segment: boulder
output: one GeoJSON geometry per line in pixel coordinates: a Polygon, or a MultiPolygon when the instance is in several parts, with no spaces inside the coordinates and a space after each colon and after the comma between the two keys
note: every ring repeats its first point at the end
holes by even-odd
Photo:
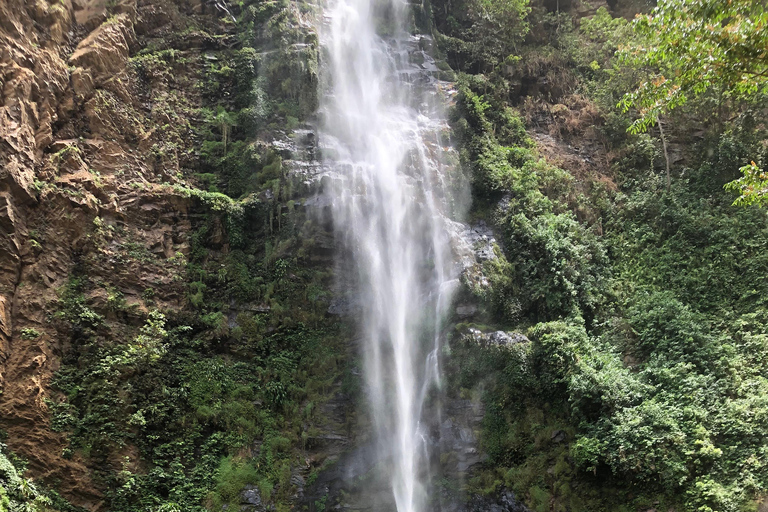
{"type": "Polygon", "coordinates": [[[69,63],[74,66],[88,69],[95,76],[105,80],[123,70],[128,62],[130,45],[134,40],[134,33],[133,24],[128,14],[122,14],[112,18],[98,27],[79,43],[75,51],[69,59],[69,63]]]}
{"type": "Polygon", "coordinates": [[[266,509],[262,502],[259,490],[255,485],[246,485],[244,489],[241,493],[241,503],[240,510],[243,512],[258,512],[265,511],[266,509]]]}

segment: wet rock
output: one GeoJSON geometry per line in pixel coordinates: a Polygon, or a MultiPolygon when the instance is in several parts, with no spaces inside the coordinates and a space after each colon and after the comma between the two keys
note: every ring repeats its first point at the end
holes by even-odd
{"type": "Polygon", "coordinates": [[[287,139],[275,139],[271,144],[273,150],[281,156],[282,158],[287,160],[290,159],[297,149],[295,144],[293,140],[287,139]]]}
{"type": "Polygon", "coordinates": [[[551,438],[551,440],[556,443],[560,443],[564,441],[565,440],[567,436],[565,432],[561,430],[556,430],[552,433],[551,438]]]}
{"type": "Polygon", "coordinates": [[[295,501],[301,500],[304,496],[305,480],[301,474],[300,468],[295,468],[292,472],[290,482],[291,485],[295,487],[295,492],[293,496],[295,501]]]}
{"type": "Polygon", "coordinates": [[[318,210],[332,206],[332,201],[327,194],[318,193],[304,200],[303,206],[307,208],[318,209],[318,210]]]}
{"type": "Polygon", "coordinates": [[[506,347],[521,343],[526,343],[530,341],[526,336],[517,332],[493,331],[495,332],[483,332],[478,329],[470,328],[467,333],[468,336],[477,343],[484,346],[506,347]]]}
{"type": "Polygon", "coordinates": [[[449,490],[444,490],[441,499],[441,512],[531,512],[521,501],[519,501],[511,491],[505,490],[495,496],[487,496],[473,495],[467,500],[457,499],[455,495],[449,490]]]}
{"type": "Polygon", "coordinates": [[[349,316],[354,314],[359,311],[360,311],[361,307],[357,298],[354,297],[348,296],[336,296],[332,301],[327,311],[329,315],[340,316],[349,316]]]}
{"type": "Polygon", "coordinates": [[[506,213],[508,212],[511,201],[511,195],[506,195],[498,202],[497,207],[502,213],[506,213]]]}
{"type": "Polygon", "coordinates": [[[506,490],[501,493],[497,498],[484,498],[477,496],[472,498],[465,512],[531,512],[521,501],[519,501],[512,491],[506,490]]]}
{"type": "MultiPolygon", "coordinates": [[[[490,287],[490,283],[484,272],[483,263],[496,258],[494,247],[497,242],[490,227],[483,221],[476,225],[470,226],[458,223],[447,223],[452,240],[451,244],[457,257],[457,272],[461,274],[461,281],[477,294],[490,287]]],[[[465,317],[464,313],[457,311],[459,317],[465,317]]],[[[471,316],[468,310],[462,310],[467,312],[466,317],[471,316]]]]}
{"type": "Polygon", "coordinates": [[[501,346],[505,346],[529,341],[527,337],[517,332],[511,332],[497,331],[487,335],[488,343],[494,345],[501,346]]]}
{"type": "Polygon", "coordinates": [[[485,409],[479,400],[457,399],[449,399],[445,403],[443,420],[437,428],[433,427],[432,431],[437,435],[437,447],[442,455],[441,469],[444,475],[457,481],[464,479],[472,470],[485,460],[486,456],[479,448],[478,435],[485,409]]]}
{"type": "Polygon", "coordinates": [[[461,237],[473,248],[475,257],[478,262],[492,260],[496,258],[495,252],[493,246],[497,242],[492,230],[483,220],[477,224],[471,226],[462,233],[461,237]]]}
{"type": "Polygon", "coordinates": [[[262,502],[259,490],[255,485],[246,485],[244,490],[241,493],[241,503],[240,510],[243,512],[258,512],[265,511],[266,509],[262,502]]]}
{"type": "Polygon", "coordinates": [[[458,317],[463,319],[468,318],[474,316],[477,312],[477,306],[470,304],[462,304],[457,306],[455,312],[458,317]]]}

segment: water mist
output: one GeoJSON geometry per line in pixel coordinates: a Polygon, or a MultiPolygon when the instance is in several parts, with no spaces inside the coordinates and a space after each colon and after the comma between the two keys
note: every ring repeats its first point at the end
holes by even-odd
{"type": "Polygon", "coordinates": [[[408,5],[396,0],[329,0],[322,37],[326,88],[321,106],[322,124],[320,134],[325,163],[332,177],[327,192],[331,196],[334,224],[339,238],[354,262],[366,385],[380,458],[385,466],[398,512],[419,512],[429,508],[429,448],[421,413],[431,389],[439,384],[438,356],[440,327],[457,281],[447,232],[448,180],[442,166],[440,133],[446,128],[436,83],[411,56],[421,40],[407,31],[408,5]]]}

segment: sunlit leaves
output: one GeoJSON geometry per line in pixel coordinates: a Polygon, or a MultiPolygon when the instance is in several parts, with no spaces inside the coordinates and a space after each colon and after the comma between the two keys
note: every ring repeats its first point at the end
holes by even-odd
{"type": "Polygon", "coordinates": [[[738,193],[739,197],[735,200],[733,204],[739,206],[755,205],[768,206],[768,174],[753,161],[748,165],[741,167],[742,177],[725,185],[726,190],[738,193]]]}
{"type": "Polygon", "coordinates": [[[644,131],[656,122],[659,116],[685,103],[689,97],[695,97],[712,88],[718,88],[724,96],[747,97],[768,89],[768,11],[764,1],[746,0],[662,0],[650,15],[639,16],[634,23],[635,32],[641,36],[641,42],[621,49],[621,57],[624,63],[646,70],[647,76],[634,91],[626,95],[620,104],[625,110],[636,108],[640,115],[630,128],[633,133],[644,131]]]}
{"type": "Polygon", "coordinates": [[[469,17],[473,20],[473,24],[469,32],[476,45],[476,51],[488,62],[497,63],[501,61],[513,52],[516,45],[522,41],[529,29],[526,17],[530,11],[528,0],[475,0],[468,4],[469,17]]]}

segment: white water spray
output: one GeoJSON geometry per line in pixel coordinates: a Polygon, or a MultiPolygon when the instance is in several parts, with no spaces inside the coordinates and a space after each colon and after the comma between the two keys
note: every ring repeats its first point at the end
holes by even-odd
{"type": "Polygon", "coordinates": [[[421,415],[430,390],[439,383],[438,353],[440,329],[456,282],[446,225],[447,179],[441,165],[441,131],[445,128],[436,87],[425,68],[420,42],[428,41],[409,34],[406,28],[407,5],[400,0],[330,0],[323,37],[327,91],[323,98],[321,142],[332,177],[330,189],[335,228],[356,265],[367,388],[380,454],[386,462],[397,512],[419,512],[428,508],[429,478],[429,449],[421,415]],[[389,35],[377,35],[376,24],[389,35]]]}

